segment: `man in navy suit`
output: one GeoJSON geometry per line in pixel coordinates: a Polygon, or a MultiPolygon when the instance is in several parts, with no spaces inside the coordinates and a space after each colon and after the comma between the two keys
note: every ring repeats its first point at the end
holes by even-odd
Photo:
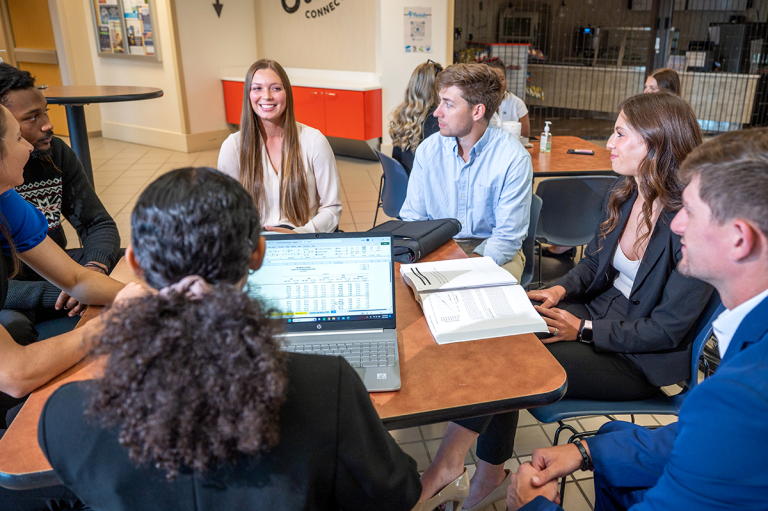
{"type": "Polygon", "coordinates": [[[654,431],[624,422],[611,422],[603,426],[595,437],[583,442],[584,453],[574,444],[535,450],[531,462],[521,466],[509,487],[507,505],[510,510],[558,509],[557,478],[592,466],[595,473],[595,509],[674,510],[766,509],[768,505],[768,466],[765,443],[768,433],[768,128],[727,133],[695,149],[683,163],[681,171],[688,184],[683,194],[683,207],[671,223],[672,230],[682,236],[683,258],[680,264],[681,272],[712,284],[719,292],[725,309],[712,324],[722,359],[716,374],[691,391],[680,410],[678,422],[654,431]]]}

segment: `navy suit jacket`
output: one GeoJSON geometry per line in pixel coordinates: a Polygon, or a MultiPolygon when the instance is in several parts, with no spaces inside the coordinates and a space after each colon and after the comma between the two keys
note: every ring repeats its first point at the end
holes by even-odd
{"type": "MultiPolygon", "coordinates": [[[[768,496],[768,463],[765,458],[765,440],[768,436],[768,299],[765,299],[747,315],[738,328],[715,375],[693,389],[681,408],[678,422],[653,431],[624,423],[608,423],[588,442],[595,467],[614,488],[650,488],[641,503],[632,507],[632,511],[754,509],[766,509],[768,496]]],[[[525,510],[552,510],[561,508],[541,497],[524,506],[525,510]]]]}

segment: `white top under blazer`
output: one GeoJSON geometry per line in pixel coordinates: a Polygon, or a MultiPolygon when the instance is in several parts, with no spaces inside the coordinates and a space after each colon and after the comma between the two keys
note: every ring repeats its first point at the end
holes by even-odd
{"type": "Polygon", "coordinates": [[[627,258],[620,247],[618,243],[612,263],[613,267],[620,273],[614,281],[614,286],[627,298],[629,298],[641,261],[641,260],[634,261],[627,258]]]}
{"type": "MultiPolygon", "coordinates": [[[[327,140],[317,129],[297,123],[301,153],[306,170],[309,200],[310,219],[304,226],[295,226],[280,214],[280,183],[281,171],[276,173],[262,143],[262,162],[266,194],[266,212],[261,212],[263,225],[275,226],[282,225],[291,225],[297,233],[320,232],[333,232],[339,224],[342,212],[340,180],[334,155],[327,140]]],[[[221,146],[218,161],[218,170],[239,181],[240,177],[239,157],[241,141],[241,131],[229,136],[221,146]]]]}

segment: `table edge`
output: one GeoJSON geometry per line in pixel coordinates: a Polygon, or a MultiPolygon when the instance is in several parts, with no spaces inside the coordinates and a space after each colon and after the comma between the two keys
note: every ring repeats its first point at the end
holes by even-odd
{"type": "Polygon", "coordinates": [[[54,473],[52,469],[49,470],[25,473],[11,474],[0,472],[0,487],[12,490],[28,490],[59,485],[61,483],[54,473]]]}
{"type": "Polygon", "coordinates": [[[126,95],[85,96],[77,97],[46,97],[47,104],[70,106],[82,105],[94,103],[101,103],[124,102],[152,99],[164,96],[164,91],[160,89],[151,92],[126,94],[126,95]]]}
{"type": "Polygon", "coordinates": [[[567,390],[568,382],[566,374],[563,384],[558,388],[548,392],[509,399],[501,401],[491,401],[469,405],[458,408],[448,408],[421,412],[404,416],[398,416],[391,418],[380,418],[387,430],[393,430],[440,422],[490,415],[494,414],[543,406],[556,402],[563,398],[567,390]]]}

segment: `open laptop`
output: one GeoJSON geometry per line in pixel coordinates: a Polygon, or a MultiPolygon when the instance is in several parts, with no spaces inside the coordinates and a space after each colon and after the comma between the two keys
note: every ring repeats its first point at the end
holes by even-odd
{"type": "Polygon", "coordinates": [[[314,233],[266,236],[266,253],[261,269],[249,275],[247,289],[248,294],[262,299],[280,315],[285,327],[285,347],[286,351],[342,356],[355,368],[369,392],[398,390],[400,386],[399,354],[397,344],[392,235],[380,233],[314,233]]]}

